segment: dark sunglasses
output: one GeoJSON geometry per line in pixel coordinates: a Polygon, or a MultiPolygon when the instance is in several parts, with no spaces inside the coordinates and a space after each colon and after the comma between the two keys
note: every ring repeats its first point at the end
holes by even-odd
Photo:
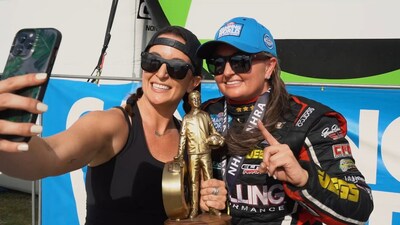
{"type": "Polygon", "coordinates": [[[264,53],[251,54],[238,53],[240,54],[236,54],[229,56],[217,56],[210,58],[206,59],[206,62],[209,72],[214,75],[219,75],[223,74],[227,61],[230,65],[232,69],[235,73],[246,73],[250,71],[252,63],[252,60],[257,59],[269,59],[270,57],[264,53]]]}
{"type": "Polygon", "coordinates": [[[141,68],[146,71],[149,72],[154,72],[158,71],[162,64],[166,64],[168,74],[171,78],[181,80],[185,78],[187,73],[189,69],[193,72],[194,70],[193,66],[190,64],[182,60],[176,59],[167,60],[161,57],[151,53],[147,52],[142,52],[141,55],[141,68]]]}

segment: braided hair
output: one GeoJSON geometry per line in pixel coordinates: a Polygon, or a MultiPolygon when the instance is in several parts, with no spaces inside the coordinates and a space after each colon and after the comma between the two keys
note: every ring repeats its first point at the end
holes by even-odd
{"type": "Polygon", "coordinates": [[[126,112],[127,112],[129,116],[133,117],[134,116],[134,112],[133,109],[139,99],[142,97],[143,93],[142,87],[139,87],[136,91],[136,93],[131,94],[128,98],[126,102],[125,108],[124,108],[126,112]]]}

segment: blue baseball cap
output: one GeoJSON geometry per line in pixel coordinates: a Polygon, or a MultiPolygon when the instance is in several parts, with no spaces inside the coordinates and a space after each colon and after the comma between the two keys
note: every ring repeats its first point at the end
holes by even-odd
{"type": "Polygon", "coordinates": [[[201,45],[197,51],[197,56],[201,58],[207,58],[213,55],[216,47],[221,44],[224,43],[232,46],[243,52],[252,53],[266,52],[271,54],[275,57],[277,57],[277,54],[275,42],[269,30],[264,26],[256,21],[255,19],[246,17],[236,17],[224,23],[218,30],[215,35],[214,40],[205,43],[201,45]]]}

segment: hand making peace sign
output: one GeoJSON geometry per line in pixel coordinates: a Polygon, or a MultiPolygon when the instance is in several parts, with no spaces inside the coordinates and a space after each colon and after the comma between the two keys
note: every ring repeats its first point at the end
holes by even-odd
{"type": "Polygon", "coordinates": [[[292,151],[287,144],[282,144],[277,141],[268,131],[263,125],[261,121],[257,122],[258,127],[265,139],[269,144],[264,150],[263,162],[260,164],[259,171],[262,173],[268,173],[268,175],[273,177],[278,180],[288,182],[296,186],[300,187],[304,186],[307,182],[308,178],[308,172],[301,167],[298,161],[294,155],[292,151]]]}

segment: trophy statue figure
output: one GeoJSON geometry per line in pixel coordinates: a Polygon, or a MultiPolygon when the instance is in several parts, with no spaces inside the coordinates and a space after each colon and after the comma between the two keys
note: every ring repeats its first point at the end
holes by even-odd
{"type": "MultiPolygon", "coordinates": [[[[188,96],[191,107],[191,111],[184,116],[183,119],[180,134],[180,140],[178,154],[172,162],[165,164],[163,176],[163,193],[164,203],[168,217],[177,220],[188,218],[193,219],[199,215],[199,204],[200,198],[199,194],[200,186],[200,179],[207,180],[213,178],[212,169],[211,150],[223,146],[225,140],[216,130],[208,113],[200,109],[201,99],[199,91],[193,91],[188,96]],[[183,195],[184,189],[182,182],[185,171],[185,163],[184,158],[185,150],[187,155],[189,179],[188,181],[190,202],[189,207],[185,205],[184,200],[180,199],[172,203],[171,198],[165,195],[171,196],[171,188],[175,187],[176,190],[180,189],[183,195]],[[180,185],[171,185],[171,182],[166,182],[167,176],[171,176],[173,171],[182,173],[180,177],[175,179],[182,181],[180,185]]],[[[209,214],[218,216],[222,214],[216,209],[210,207],[209,214]]]]}

